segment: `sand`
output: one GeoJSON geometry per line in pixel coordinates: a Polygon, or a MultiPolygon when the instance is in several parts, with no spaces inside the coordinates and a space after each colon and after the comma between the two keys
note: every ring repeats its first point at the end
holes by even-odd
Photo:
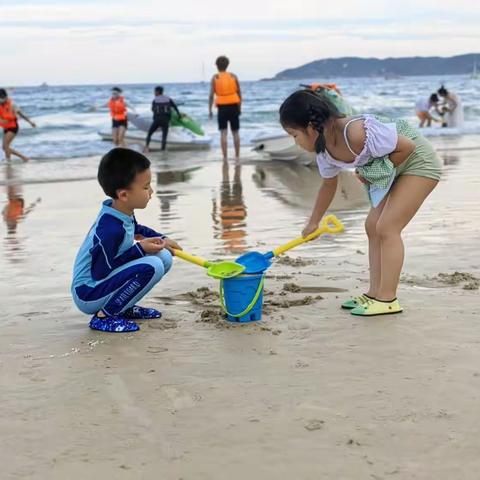
{"type": "MultiPolygon", "coordinates": [[[[2,479],[160,479],[164,480],[377,479],[479,479],[480,326],[479,277],[480,217],[478,151],[461,151],[460,161],[448,168],[443,181],[405,233],[407,258],[399,295],[405,310],[402,315],[365,320],[338,309],[342,300],[367,288],[366,244],[362,231],[364,207],[335,212],[346,224],[346,233],[336,238],[329,236],[289,254],[292,259],[274,263],[266,280],[265,313],[261,322],[241,325],[225,322],[220,313],[216,283],[197,268],[177,261],[173,273],[152,292],[144,303],[162,309],[163,319],[142,322],[140,333],[114,336],[88,330],[88,318],[76,311],[68,295],[72,259],[95,214],[102,196],[92,181],[26,184],[22,191],[27,202],[42,197],[35,210],[9,236],[2,229],[1,274],[2,334],[0,338],[0,418],[2,479]]],[[[172,183],[156,192],[158,200],[136,217],[145,224],[167,224],[185,246],[211,258],[232,258],[238,249],[264,249],[298,234],[301,229],[303,203],[287,207],[269,194],[272,185],[260,188],[253,183],[256,165],[243,167],[243,201],[248,213],[233,226],[216,222],[215,202],[222,207],[218,180],[221,166],[208,164],[185,183],[172,183]],[[172,202],[165,213],[165,196],[172,202]]],[[[276,192],[295,201],[295,193],[278,187],[276,192]]]]}

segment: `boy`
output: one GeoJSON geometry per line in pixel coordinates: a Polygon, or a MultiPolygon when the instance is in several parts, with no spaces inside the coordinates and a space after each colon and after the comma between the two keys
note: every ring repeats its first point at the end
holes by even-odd
{"type": "Polygon", "coordinates": [[[166,148],[166,144],[171,116],[172,107],[180,118],[182,115],[174,101],[169,97],[163,94],[164,90],[162,86],[157,86],[154,90],[155,97],[152,103],[151,109],[153,113],[153,121],[149,129],[146,139],[146,144],[144,150],[145,154],[149,152],[149,146],[152,134],[160,127],[162,131],[162,144],[161,149],[163,152],[166,148]]]}
{"type": "Polygon", "coordinates": [[[164,235],[137,223],[134,214],[135,209],[142,209],[146,207],[152,195],[150,161],[140,153],[125,148],[114,148],[103,157],[99,165],[98,180],[103,190],[111,199],[104,201],[99,214],[82,245],[76,257],[71,290],[75,304],[84,313],[93,315],[89,328],[106,332],[132,332],[140,329],[133,320],[160,318],[162,313],[152,308],[144,308],[136,305],[170,269],[172,265],[172,248],[180,248],[178,244],[164,235]]]}
{"type": "Polygon", "coordinates": [[[228,155],[227,139],[228,131],[229,122],[234,141],[235,156],[238,160],[240,153],[240,139],[239,134],[240,124],[239,117],[241,113],[241,103],[242,99],[239,82],[237,76],[226,71],[229,64],[229,59],[225,56],[219,56],[216,61],[216,65],[219,73],[212,76],[209,100],[209,118],[213,117],[212,109],[215,97],[215,103],[218,109],[218,127],[221,133],[221,147],[224,161],[228,155]]]}

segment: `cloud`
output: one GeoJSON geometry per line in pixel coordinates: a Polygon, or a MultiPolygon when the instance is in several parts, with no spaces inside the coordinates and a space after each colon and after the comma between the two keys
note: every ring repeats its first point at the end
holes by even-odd
{"type": "Polygon", "coordinates": [[[9,84],[72,83],[196,81],[201,79],[202,61],[206,64],[208,76],[214,71],[213,62],[218,54],[225,53],[232,58],[232,67],[242,78],[253,79],[274,75],[277,71],[325,57],[354,56],[449,55],[471,51],[480,38],[478,26],[480,15],[474,4],[463,0],[454,2],[370,0],[366,1],[319,2],[315,0],[299,0],[291,2],[244,0],[235,8],[225,8],[225,3],[218,0],[193,1],[189,0],[169,4],[167,8],[162,8],[160,2],[151,0],[79,1],[17,0],[1,6],[0,29],[0,53],[2,57],[3,81],[9,84]]]}

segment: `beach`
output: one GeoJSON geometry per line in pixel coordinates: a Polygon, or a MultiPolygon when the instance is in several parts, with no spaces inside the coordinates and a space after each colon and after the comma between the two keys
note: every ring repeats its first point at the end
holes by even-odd
{"type": "MultiPolygon", "coordinates": [[[[350,173],[344,173],[331,211],[346,225],[343,235],[325,236],[294,251],[273,265],[266,280],[264,313],[262,321],[239,325],[224,321],[219,311],[218,284],[199,268],[176,260],[173,270],[142,303],[162,310],[163,319],[142,322],[139,333],[122,335],[103,334],[88,329],[88,318],[75,309],[69,291],[73,259],[104,198],[95,178],[98,155],[75,161],[69,175],[45,175],[41,164],[1,166],[1,209],[12,198],[23,198],[27,216],[2,223],[0,252],[2,324],[0,343],[0,415],[2,479],[82,479],[86,478],[191,480],[238,479],[478,479],[479,459],[480,326],[479,297],[480,262],[479,137],[435,138],[445,176],[404,233],[407,254],[399,294],[404,314],[371,319],[355,318],[338,306],[347,296],[365,291],[368,277],[367,248],[363,225],[368,206],[361,186],[350,173]]],[[[248,250],[265,251],[299,235],[321,179],[315,169],[278,162],[265,162],[249,152],[239,165],[221,163],[218,150],[203,153],[151,154],[154,195],[146,210],[137,212],[137,220],[178,240],[185,250],[213,259],[231,259],[248,250]]]]}

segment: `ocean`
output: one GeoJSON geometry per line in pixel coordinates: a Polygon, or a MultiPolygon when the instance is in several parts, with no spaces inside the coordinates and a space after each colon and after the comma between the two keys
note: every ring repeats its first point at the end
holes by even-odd
{"type": "MultiPolygon", "coordinates": [[[[97,108],[108,101],[112,85],[100,85],[20,87],[9,90],[14,102],[37,123],[38,128],[34,129],[21,120],[21,131],[15,142],[16,147],[34,160],[47,161],[63,160],[70,163],[72,159],[102,155],[112,145],[101,140],[97,131],[111,128],[109,113],[106,108],[97,108]]],[[[375,78],[349,78],[338,80],[337,84],[353,107],[360,112],[380,114],[392,117],[400,117],[417,123],[414,110],[415,100],[422,95],[426,97],[443,83],[449,89],[459,94],[463,102],[465,111],[465,133],[480,133],[480,81],[466,76],[455,76],[435,77],[424,76],[393,79],[375,78]]],[[[249,141],[257,135],[278,132],[278,108],[287,95],[299,87],[299,80],[290,81],[264,82],[257,81],[241,82],[244,103],[242,108],[241,129],[242,144],[248,147],[249,141]]],[[[165,84],[165,92],[177,102],[182,110],[202,124],[207,134],[213,137],[212,147],[219,147],[216,120],[208,120],[208,105],[209,83],[179,83],[165,84]]],[[[127,101],[135,106],[139,113],[149,113],[154,84],[137,84],[127,85],[119,84],[123,89],[127,101]]]]}

